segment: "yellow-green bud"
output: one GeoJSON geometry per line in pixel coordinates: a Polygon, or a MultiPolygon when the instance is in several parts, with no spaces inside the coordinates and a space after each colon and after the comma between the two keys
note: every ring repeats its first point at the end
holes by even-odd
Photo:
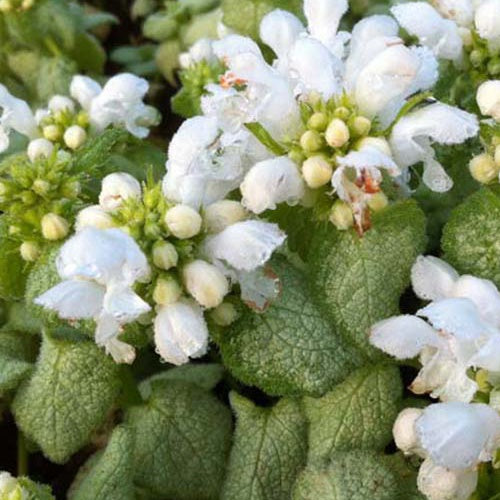
{"type": "Polygon", "coordinates": [[[240,202],[229,200],[222,200],[209,205],[204,212],[204,224],[207,231],[212,233],[216,233],[220,232],[229,226],[241,221],[245,219],[248,214],[240,202]]]}
{"type": "Polygon", "coordinates": [[[481,66],[486,59],[487,55],[484,51],[480,49],[475,49],[477,50],[473,50],[470,54],[470,59],[471,63],[474,67],[478,67],[481,66]]]}
{"type": "Polygon", "coordinates": [[[497,145],[495,149],[494,160],[497,167],[500,168],[500,145],[497,145]]]}
{"type": "Polygon", "coordinates": [[[40,179],[36,179],[33,183],[32,188],[34,192],[41,196],[47,195],[51,187],[50,183],[44,180],[40,179]]]}
{"type": "Polygon", "coordinates": [[[386,195],[382,192],[378,192],[378,193],[373,194],[368,201],[368,204],[369,208],[375,212],[379,211],[385,208],[389,203],[389,201],[386,195]]]}
{"type": "Polygon", "coordinates": [[[315,112],[309,119],[307,124],[309,128],[317,131],[321,132],[325,131],[328,125],[328,118],[326,114],[319,112],[315,112]]]}
{"type": "Polygon", "coordinates": [[[487,370],[481,369],[476,372],[475,378],[480,390],[484,392],[489,392],[491,389],[491,385],[489,382],[489,373],[487,370]]]}
{"type": "Polygon", "coordinates": [[[50,213],[43,216],[41,223],[42,234],[45,239],[53,241],[59,240],[66,237],[68,235],[70,227],[68,221],[64,218],[54,213],[50,213]]]}
{"type": "Polygon", "coordinates": [[[324,145],[323,141],[319,133],[315,131],[309,130],[302,134],[300,140],[300,144],[303,150],[308,153],[319,151],[324,145]]]}
{"type": "Polygon", "coordinates": [[[202,219],[199,213],[192,208],[186,205],[178,205],[166,211],[165,218],[165,223],[170,232],[176,237],[180,239],[188,239],[194,237],[200,232],[202,224],[202,219]]]}
{"type": "Polygon", "coordinates": [[[43,134],[46,139],[51,141],[54,142],[59,141],[61,138],[63,133],[61,127],[57,125],[48,125],[43,128],[43,134]]]}
{"type": "Polygon", "coordinates": [[[159,268],[164,270],[168,270],[178,265],[178,254],[175,247],[170,243],[166,241],[160,241],[155,244],[153,248],[153,261],[155,265],[159,268]]]}
{"type": "Polygon", "coordinates": [[[343,120],[337,118],[332,120],[327,129],[325,134],[326,140],[329,145],[334,148],[341,148],[349,141],[350,137],[350,133],[348,128],[346,124],[343,120]]]}
{"type": "Polygon", "coordinates": [[[26,205],[30,205],[34,204],[37,200],[36,194],[32,191],[28,190],[29,191],[24,191],[21,195],[22,202],[26,205]]]}
{"type": "Polygon", "coordinates": [[[311,157],[304,162],[302,166],[302,173],[305,181],[310,188],[316,189],[325,185],[331,180],[333,172],[333,168],[329,161],[324,156],[318,155],[311,157]]]}
{"type": "Polygon", "coordinates": [[[342,106],[337,108],[336,108],[334,112],[334,116],[342,120],[347,120],[351,114],[349,109],[346,107],[342,106]]]}
{"type": "Polygon", "coordinates": [[[353,226],[354,222],[353,213],[351,208],[348,204],[341,200],[336,200],[331,210],[329,219],[332,224],[336,226],[340,230],[346,230],[353,226]]]}
{"type": "Polygon", "coordinates": [[[364,136],[368,135],[371,129],[372,123],[368,118],[361,116],[357,116],[352,123],[352,129],[354,133],[358,136],[364,136]]]}
{"type": "Polygon", "coordinates": [[[69,181],[64,184],[61,191],[64,197],[71,199],[75,198],[80,194],[81,190],[81,186],[79,182],[75,180],[71,181],[69,181]]]}
{"type": "Polygon", "coordinates": [[[34,242],[27,241],[22,243],[20,247],[20,253],[23,259],[28,262],[35,262],[39,257],[41,252],[40,248],[38,244],[34,242]]]}
{"type": "Polygon", "coordinates": [[[75,125],[70,127],[65,131],[64,136],[64,141],[67,147],[73,150],[77,149],[85,143],[87,137],[87,133],[80,125],[75,125]]]}
{"type": "Polygon", "coordinates": [[[312,90],[308,95],[307,98],[307,102],[313,107],[320,104],[322,101],[322,97],[320,93],[316,91],[312,90]]]}
{"type": "Polygon", "coordinates": [[[296,149],[293,149],[293,150],[289,152],[288,156],[291,160],[297,164],[301,164],[304,161],[305,157],[304,153],[300,150],[296,149]]]}
{"type": "Polygon", "coordinates": [[[225,327],[230,325],[237,319],[238,315],[237,311],[233,304],[226,302],[224,302],[210,312],[210,317],[217,325],[225,327]]]}
{"type": "Polygon", "coordinates": [[[174,303],[178,301],[182,294],[182,289],[180,285],[174,278],[168,277],[162,277],[157,280],[155,288],[153,294],[153,299],[157,304],[162,305],[168,305],[174,303]]]}
{"type": "Polygon", "coordinates": [[[477,156],[470,161],[469,168],[471,174],[474,179],[482,184],[486,184],[491,182],[498,177],[500,169],[496,164],[492,156],[485,153],[477,156]]]}
{"type": "Polygon", "coordinates": [[[84,111],[80,111],[77,116],[76,120],[76,124],[84,128],[88,127],[90,122],[89,119],[88,113],[84,111]]]}
{"type": "Polygon", "coordinates": [[[497,57],[489,61],[488,66],[488,71],[491,75],[496,76],[500,74],[500,58],[497,57]]]}

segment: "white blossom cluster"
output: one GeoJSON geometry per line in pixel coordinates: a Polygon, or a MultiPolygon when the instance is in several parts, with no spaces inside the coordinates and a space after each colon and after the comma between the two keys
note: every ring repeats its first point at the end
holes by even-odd
{"type": "MultiPolygon", "coordinates": [[[[165,190],[172,199],[200,207],[222,197],[236,188],[240,188],[243,205],[257,215],[282,203],[309,203],[311,192],[321,190],[349,205],[354,222],[359,226],[374,194],[379,194],[383,171],[403,186],[409,179],[409,166],[424,162],[423,180],[434,191],[443,192],[451,188],[452,181],[437,160],[431,143],[450,145],[461,143],[479,132],[476,117],[457,108],[438,102],[431,102],[400,117],[400,113],[411,97],[432,87],[438,78],[437,61],[430,49],[420,46],[407,47],[400,37],[398,23],[390,16],[372,16],[360,21],[350,33],[336,30],[347,8],[347,1],[307,0],[303,4],[308,26],[288,12],[277,10],[267,15],[261,23],[260,37],[277,54],[272,66],[266,62],[259,47],[251,39],[233,34],[212,43],[202,39],[192,50],[194,59],[220,60],[228,67],[220,83],[207,85],[208,94],[202,98],[203,115],[186,121],[172,140],[165,190]],[[256,123],[265,130],[281,151],[264,147],[248,129],[247,125],[256,123]],[[306,126],[300,116],[305,107],[313,108],[319,105],[333,113],[313,113],[306,126]],[[298,147],[305,155],[295,154],[298,147]]],[[[339,218],[333,207],[333,221],[339,218]]]]}
{"type": "Polygon", "coordinates": [[[477,467],[481,462],[491,461],[500,447],[500,416],[497,408],[476,402],[475,395],[480,389],[478,381],[482,373],[493,386],[500,378],[500,294],[493,282],[467,275],[460,276],[452,267],[438,258],[420,256],[412,268],[412,287],[419,298],[432,302],[414,315],[403,315],[382,321],[373,326],[370,341],[377,347],[400,360],[418,357],[422,368],[409,388],[416,394],[428,394],[442,401],[424,409],[410,408],[403,411],[394,425],[394,437],[399,448],[406,453],[414,453],[426,459],[419,471],[418,484],[421,491],[432,500],[460,499],[467,500],[476,489],[478,476],[477,467]]]}
{"type": "Polygon", "coordinates": [[[46,109],[38,109],[34,113],[26,102],[11,95],[5,86],[0,84],[0,152],[4,152],[9,148],[9,133],[13,130],[29,139],[28,154],[32,161],[41,156],[50,156],[56,144],[71,150],[78,149],[86,140],[89,133],[93,135],[98,134],[111,125],[125,128],[136,137],[143,138],[148,136],[150,127],[158,123],[159,113],[153,108],[144,104],[143,100],[150,86],[147,81],[132,74],[124,73],[110,78],[102,88],[99,83],[88,77],[79,75],[73,77],[70,88],[71,97],[59,95],[52,96],[46,109]]]}

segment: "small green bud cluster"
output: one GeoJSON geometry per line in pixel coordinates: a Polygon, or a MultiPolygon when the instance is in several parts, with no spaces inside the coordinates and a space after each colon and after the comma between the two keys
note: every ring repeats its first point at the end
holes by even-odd
{"type": "Polygon", "coordinates": [[[30,9],[35,5],[35,0],[0,0],[0,13],[7,13],[17,11],[25,11],[30,9]]]}
{"type": "Polygon", "coordinates": [[[29,498],[30,494],[24,489],[16,478],[12,476],[7,472],[0,472],[0,500],[21,500],[29,498]]]}
{"type": "Polygon", "coordinates": [[[36,260],[40,254],[44,241],[54,241],[62,239],[68,235],[74,214],[80,205],[80,185],[79,178],[71,173],[71,161],[66,157],[55,152],[48,157],[40,157],[33,162],[22,156],[18,157],[13,160],[0,178],[0,209],[10,223],[9,233],[21,242],[20,253],[24,259],[31,262],[36,260]]]}
{"type": "Polygon", "coordinates": [[[470,161],[469,168],[471,174],[474,179],[482,184],[490,184],[499,180],[500,170],[500,136],[494,136],[491,141],[491,142],[487,147],[485,152],[476,156],[470,161]]]}
{"type": "Polygon", "coordinates": [[[486,40],[480,38],[476,32],[472,31],[470,35],[464,40],[470,63],[473,69],[473,76],[475,76],[483,81],[492,78],[498,78],[500,75],[500,53],[497,51],[492,51],[486,40]]]}

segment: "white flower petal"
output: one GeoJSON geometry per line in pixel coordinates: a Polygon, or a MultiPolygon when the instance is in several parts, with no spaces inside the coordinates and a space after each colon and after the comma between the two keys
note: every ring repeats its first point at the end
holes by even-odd
{"type": "Polygon", "coordinates": [[[347,0],[304,0],[304,12],[308,21],[308,29],[312,36],[328,47],[330,47],[336,35],[340,21],[342,17],[348,9],[348,4],[347,0]]]}
{"type": "Polygon", "coordinates": [[[305,189],[305,185],[298,168],[296,164],[287,157],[283,157],[275,158],[257,163],[246,175],[243,182],[240,187],[243,198],[242,203],[246,208],[255,213],[259,214],[269,209],[275,209],[278,204],[285,202],[292,204],[297,203],[304,195],[305,189]]]}
{"type": "Polygon", "coordinates": [[[46,292],[34,300],[35,304],[39,305],[57,312],[60,318],[65,319],[91,319],[97,316],[101,311],[103,304],[105,291],[104,287],[89,281],[70,280],[63,281],[46,292]]]}
{"type": "Polygon", "coordinates": [[[6,135],[11,128],[31,139],[35,138],[37,134],[37,124],[30,108],[26,102],[11,95],[5,86],[0,83],[0,126],[6,135]]]}
{"type": "Polygon", "coordinates": [[[375,168],[380,169],[385,169],[393,178],[401,174],[401,172],[398,166],[391,157],[385,154],[377,148],[370,146],[366,146],[358,151],[352,151],[343,157],[337,157],[338,166],[355,168],[359,172],[365,169],[371,169],[375,168]]]}
{"type": "Polygon", "coordinates": [[[251,220],[247,221],[239,222],[228,227],[218,234],[207,239],[204,246],[207,253],[212,260],[223,260],[237,270],[252,271],[266,263],[271,257],[274,251],[284,243],[286,236],[279,228],[276,224],[272,224],[260,221],[251,220]]]}
{"type": "Polygon", "coordinates": [[[429,346],[439,347],[442,342],[434,329],[423,320],[415,316],[408,315],[404,315],[387,319],[375,324],[371,329],[370,342],[378,348],[398,359],[410,359],[418,355],[424,347],[429,346]]]}
{"type": "Polygon", "coordinates": [[[102,91],[102,87],[93,79],[82,75],[77,75],[72,78],[70,89],[70,95],[81,105],[84,110],[90,110],[92,100],[102,91]]]}
{"type": "Polygon", "coordinates": [[[265,311],[270,304],[277,298],[281,290],[280,280],[271,270],[262,267],[250,272],[242,271],[237,273],[237,281],[239,282],[241,291],[241,299],[251,308],[259,312],[265,311]]]}
{"type": "Polygon", "coordinates": [[[110,338],[104,345],[106,353],[112,356],[113,360],[117,363],[123,364],[131,364],[134,362],[136,355],[135,348],[132,346],[115,338],[110,338]]]}
{"type": "Polygon", "coordinates": [[[411,272],[411,277],[413,289],[417,296],[424,300],[433,301],[443,299],[452,296],[452,289],[459,277],[455,269],[444,261],[433,256],[419,256],[413,266],[411,272]]]}
{"type": "Polygon", "coordinates": [[[108,175],[102,180],[101,191],[99,197],[99,203],[102,208],[106,210],[114,210],[120,207],[124,201],[130,198],[140,198],[142,191],[139,181],[129,174],[124,172],[115,172],[108,175]]]}
{"type": "Polygon", "coordinates": [[[409,96],[419,92],[425,91],[433,88],[437,82],[439,77],[439,63],[436,57],[430,49],[426,47],[413,46],[409,49],[417,56],[420,61],[420,67],[415,79],[409,89],[408,88],[407,96],[409,96]]]}
{"type": "Polygon", "coordinates": [[[99,346],[103,347],[110,341],[117,338],[121,331],[121,326],[119,322],[112,315],[102,311],[100,315],[96,320],[95,342],[99,346]]]}
{"type": "Polygon", "coordinates": [[[496,40],[500,38],[500,0],[484,0],[478,6],[475,13],[475,25],[481,38],[488,40],[496,40]]]}
{"type": "Polygon", "coordinates": [[[273,49],[275,53],[280,59],[287,57],[288,52],[301,33],[305,32],[305,28],[299,19],[289,12],[280,9],[276,9],[265,16],[262,21],[260,27],[260,36],[263,42],[273,49]]]}
{"type": "Polygon", "coordinates": [[[424,159],[424,170],[422,178],[423,181],[426,186],[433,191],[439,193],[443,193],[449,191],[453,186],[453,180],[446,172],[441,164],[432,157],[430,156],[424,159]]]}
{"type": "Polygon", "coordinates": [[[471,366],[478,367],[493,372],[500,372],[500,333],[491,337],[482,348],[480,348],[476,354],[470,359],[471,366]]]}
{"type": "Polygon", "coordinates": [[[434,5],[444,17],[454,20],[459,25],[465,27],[469,27],[472,25],[474,18],[474,6],[472,0],[434,0],[434,5]]]}
{"type": "Polygon", "coordinates": [[[428,453],[430,457],[436,464],[452,469],[466,469],[472,467],[481,461],[481,457],[489,447],[488,445],[500,435],[500,416],[491,408],[483,404],[468,404],[460,402],[437,403],[426,408],[423,414],[416,422],[416,429],[421,445],[428,453]]]}
{"type": "Polygon", "coordinates": [[[244,53],[252,53],[262,57],[261,51],[257,44],[250,38],[235,34],[231,34],[220,40],[213,42],[213,48],[214,52],[218,58],[224,61],[228,65],[230,65],[233,58],[244,53]]]}
{"type": "Polygon", "coordinates": [[[104,298],[104,309],[108,314],[112,316],[121,324],[129,323],[133,321],[151,310],[151,307],[135,293],[130,287],[119,284],[113,284],[107,288],[104,298]]]}
{"type": "Polygon", "coordinates": [[[177,365],[188,363],[190,357],[200,357],[206,353],[208,346],[208,331],[201,308],[191,302],[185,301],[166,306],[164,306],[160,309],[154,323],[155,338],[155,342],[157,350],[163,359],[168,362],[177,365]]]}

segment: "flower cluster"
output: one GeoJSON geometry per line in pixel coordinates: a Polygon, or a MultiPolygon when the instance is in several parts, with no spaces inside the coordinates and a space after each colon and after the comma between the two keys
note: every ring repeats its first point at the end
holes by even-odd
{"type": "Polygon", "coordinates": [[[500,445],[500,417],[495,408],[474,401],[488,401],[488,395],[500,376],[500,293],[492,282],[467,275],[459,276],[453,268],[440,259],[430,256],[418,258],[412,270],[413,288],[418,297],[431,303],[417,312],[415,316],[407,315],[387,319],[373,326],[370,340],[374,345],[400,360],[418,357],[422,367],[409,389],[418,394],[429,394],[443,403],[430,405],[426,410],[408,409],[402,412],[394,427],[396,443],[405,453],[415,453],[426,459],[419,472],[419,489],[431,499],[446,498],[468,499],[477,486],[477,463],[491,461],[500,445]]]}
{"type": "Polygon", "coordinates": [[[388,201],[382,190],[384,176],[404,189],[409,181],[408,167],[423,161],[424,167],[423,181],[434,191],[442,192],[451,188],[452,182],[436,158],[432,143],[458,144],[477,134],[478,126],[476,117],[440,102],[426,102],[425,96],[411,97],[431,88],[438,78],[437,62],[430,50],[424,47],[407,47],[399,36],[397,23],[388,16],[368,17],[357,24],[351,34],[336,30],[347,7],[347,2],[305,1],[304,11],[309,24],[307,28],[292,14],[277,9],[263,19],[260,29],[261,39],[272,48],[277,57],[271,66],[266,62],[260,49],[251,39],[233,34],[208,46],[206,42],[197,46],[202,58],[210,62],[215,57],[225,64],[226,70],[219,83],[208,85],[202,101],[203,116],[186,121],[172,141],[166,187],[172,198],[183,202],[190,198],[201,205],[240,187],[243,206],[258,215],[283,203],[315,206],[319,220],[330,219],[338,228],[345,229],[353,225],[361,232],[368,228],[370,211],[384,206],[388,201]],[[201,190],[194,187],[201,182],[205,187],[201,190]]]}
{"type": "Polygon", "coordinates": [[[131,363],[134,358],[134,349],[117,338],[125,325],[141,318],[146,323],[152,319],[145,316],[155,307],[154,329],[156,349],[165,361],[178,365],[205,354],[208,347],[208,332],[203,310],[210,310],[210,317],[216,324],[227,326],[236,319],[237,311],[229,295],[234,285],[238,283],[242,300],[255,309],[263,310],[279,291],[278,278],[264,267],[273,253],[286,238],[276,225],[252,219],[238,201],[221,200],[209,205],[201,212],[188,205],[173,202],[163,195],[161,185],[150,180],[144,187],[131,175],[124,173],[112,173],[103,180],[98,205],[85,208],[77,215],[75,236],[63,245],[57,260],[57,268],[62,282],[35,300],[37,304],[56,311],[63,320],[94,319],[96,323],[95,339],[98,345],[104,346],[117,362],[131,363]],[[136,294],[133,286],[142,282],[136,294]]]}

